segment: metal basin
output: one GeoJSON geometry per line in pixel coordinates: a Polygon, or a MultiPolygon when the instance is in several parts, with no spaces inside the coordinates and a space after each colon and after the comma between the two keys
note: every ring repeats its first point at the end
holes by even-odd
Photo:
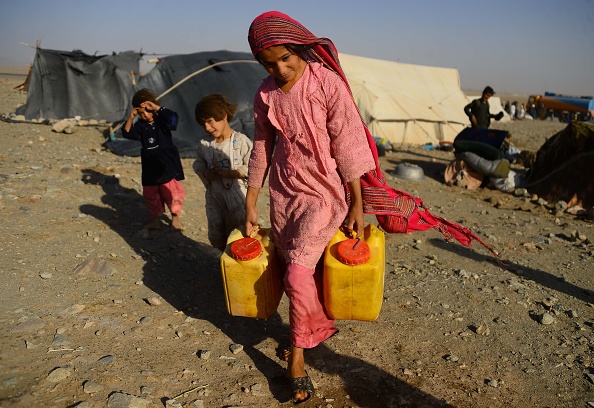
{"type": "Polygon", "coordinates": [[[441,141],[439,142],[440,148],[440,150],[450,152],[454,150],[454,146],[452,142],[445,141],[441,141]]]}
{"type": "Polygon", "coordinates": [[[396,177],[403,179],[410,180],[416,180],[420,181],[425,179],[424,173],[422,168],[416,165],[408,163],[400,163],[392,173],[396,177]]]}

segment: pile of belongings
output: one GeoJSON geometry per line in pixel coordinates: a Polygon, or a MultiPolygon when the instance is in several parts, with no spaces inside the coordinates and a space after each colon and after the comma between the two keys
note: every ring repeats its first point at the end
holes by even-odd
{"type": "Polygon", "coordinates": [[[456,137],[454,141],[455,158],[447,167],[444,176],[446,184],[450,186],[454,185],[469,189],[474,189],[480,187],[486,178],[499,190],[507,192],[519,187],[522,181],[520,175],[510,169],[509,143],[505,143],[509,138],[509,132],[500,130],[465,128],[456,137]],[[507,151],[501,150],[504,146],[508,147],[507,151]]]}
{"type": "Polygon", "coordinates": [[[387,138],[384,138],[373,136],[374,141],[378,152],[378,156],[381,157],[385,156],[387,151],[391,151],[393,150],[392,146],[390,142],[387,138]]]}
{"type": "Polygon", "coordinates": [[[594,208],[594,167],[591,163],[594,159],[594,123],[573,121],[565,128],[547,140],[537,152],[535,161],[528,172],[525,186],[531,194],[535,194],[552,204],[561,201],[566,202],[568,207],[574,207],[579,206],[587,210],[594,208]]]}

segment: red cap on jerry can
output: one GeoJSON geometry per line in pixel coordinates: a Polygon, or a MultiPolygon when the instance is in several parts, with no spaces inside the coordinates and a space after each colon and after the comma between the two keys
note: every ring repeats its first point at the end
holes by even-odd
{"type": "Polygon", "coordinates": [[[235,241],[231,244],[230,249],[231,254],[234,259],[242,261],[246,261],[251,260],[256,258],[262,253],[262,247],[261,242],[254,238],[246,237],[235,241]]]}
{"type": "Polygon", "coordinates": [[[360,265],[366,263],[370,258],[371,254],[369,245],[363,240],[353,238],[342,241],[338,244],[337,251],[337,256],[340,262],[347,265],[360,265]]]}

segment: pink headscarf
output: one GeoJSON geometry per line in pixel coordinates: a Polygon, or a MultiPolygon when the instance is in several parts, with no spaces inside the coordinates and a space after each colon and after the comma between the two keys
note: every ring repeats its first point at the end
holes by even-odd
{"type": "MultiPolygon", "coordinates": [[[[364,205],[364,213],[375,214],[379,224],[388,233],[404,233],[427,230],[433,228],[441,232],[449,242],[453,237],[465,246],[471,246],[472,240],[476,240],[497,256],[497,253],[467,228],[432,214],[425,208],[421,199],[388,186],[379,166],[376,144],[370,132],[361,118],[364,126],[369,146],[372,152],[376,166],[374,170],[365,174],[360,178],[364,205]]],[[[287,44],[308,45],[312,47],[301,57],[319,62],[339,75],[347,87],[351,91],[345,75],[340,65],[337,49],[329,38],[319,38],[314,35],[301,24],[287,15],[277,11],[268,11],[256,17],[250,26],[248,34],[248,40],[252,53],[256,57],[259,52],[271,46],[287,44]]]]}

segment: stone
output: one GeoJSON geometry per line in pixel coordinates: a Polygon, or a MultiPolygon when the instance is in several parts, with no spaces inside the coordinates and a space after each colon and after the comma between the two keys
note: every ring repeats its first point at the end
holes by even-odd
{"type": "Polygon", "coordinates": [[[561,200],[556,203],[554,208],[556,212],[564,212],[566,209],[567,211],[568,206],[567,202],[561,200]]]}
{"type": "Polygon", "coordinates": [[[35,318],[33,319],[21,322],[14,328],[12,329],[12,333],[19,333],[32,331],[36,331],[41,329],[45,326],[45,322],[39,318],[35,318]]]}
{"type": "Polygon", "coordinates": [[[574,215],[586,215],[586,210],[583,208],[577,205],[567,208],[566,212],[569,214],[574,215]]]}
{"type": "Polygon", "coordinates": [[[74,131],[74,127],[76,126],[76,122],[72,120],[68,119],[64,119],[59,121],[53,125],[52,130],[57,133],[73,133],[74,131]]]}
{"type": "Polygon", "coordinates": [[[74,304],[76,305],[72,305],[67,311],[67,313],[72,314],[76,314],[81,312],[87,306],[80,304],[74,304]]]}
{"type": "Polygon", "coordinates": [[[74,268],[73,273],[77,275],[83,275],[94,274],[108,276],[115,274],[117,271],[116,269],[110,262],[100,258],[92,258],[87,260],[86,260],[74,268]]]}
{"type": "Polygon", "coordinates": [[[178,401],[174,399],[170,399],[166,401],[165,406],[167,408],[183,408],[182,404],[178,401]]]}
{"type": "Polygon", "coordinates": [[[234,354],[237,354],[243,351],[243,345],[239,344],[232,344],[229,346],[229,350],[234,354]]]}
{"type": "Polygon", "coordinates": [[[109,396],[107,404],[108,408],[144,408],[148,407],[151,401],[132,395],[119,392],[115,392],[109,396]]]}
{"type": "Polygon", "coordinates": [[[68,338],[62,334],[55,334],[52,343],[53,346],[65,346],[69,344],[70,344],[70,342],[68,338]]]}
{"type": "Polygon", "coordinates": [[[31,342],[32,341],[25,340],[25,343],[26,349],[33,349],[37,347],[39,347],[31,342]]]}
{"type": "Polygon", "coordinates": [[[3,385],[6,387],[13,386],[17,384],[18,380],[16,377],[10,377],[3,381],[3,385]]]}
{"type": "Polygon", "coordinates": [[[111,355],[107,355],[102,357],[98,360],[98,363],[105,364],[112,364],[115,360],[115,356],[111,355]]]}
{"type": "Polygon", "coordinates": [[[71,375],[71,373],[69,369],[62,367],[58,367],[56,368],[55,368],[49,373],[47,377],[48,381],[57,383],[65,379],[71,375]]]}
{"type": "Polygon", "coordinates": [[[451,354],[447,354],[449,355],[444,356],[444,358],[446,361],[450,361],[455,362],[459,361],[459,357],[455,355],[451,354]]]}
{"type": "Polygon", "coordinates": [[[146,301],[147,303],[153,306],[157,306],[161,304],[162,303],[160,299],[157,297],[150,297],[146,299],[146,301]]]}
{"type": "Polygon", "coordinates": [[[549,325],[553,323],[554,323],[555,319],[551,314],[545,312],[540,316],[539,317],[539,322],[544,325],[549,325]]]}
{"type": "Polygon", "coordinates": [[[149,316],[145,316],[138,320],[139,323],[144,325],[149,324],[152,322],[153,318],[149,316]]]}
{"type": "Polygon", "coordinates": [[[476,332],[478,335],[487,336],[490,334],[490,329],[485,325],[481,325],[476,328],[476,332]]]}
{"type": "Polygon", "coordinates": [[[104,389],[103,385],[97,383],[90,380],[88,380],[83,383],[83,391],[88,394],[96,393],[104,389]]]}

